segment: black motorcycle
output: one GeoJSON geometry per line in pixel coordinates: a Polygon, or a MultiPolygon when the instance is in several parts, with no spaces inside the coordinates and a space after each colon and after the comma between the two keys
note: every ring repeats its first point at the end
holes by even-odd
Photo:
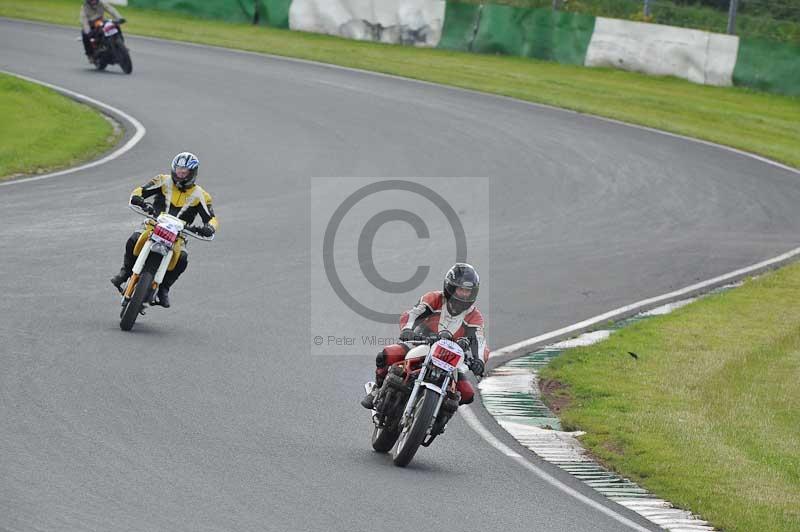
{"type": "Polygon", "coordinates": [[[104,70],[109,64],[119,64],[125,74],[130,74],[133,68],[129,51],[125,44],[124,38],[119,26],[125,21],[124,19],[114,20],[105,20],[98,18],[92,22],[92,34],[91,41],[93,45],[93,51],[91,57],[93,63],[97,70],[104,70]]]}

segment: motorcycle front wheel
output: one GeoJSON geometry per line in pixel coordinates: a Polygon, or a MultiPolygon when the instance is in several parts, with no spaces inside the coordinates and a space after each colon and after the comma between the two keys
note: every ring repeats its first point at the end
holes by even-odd
{"type": "Polygon", "coordinates": [[[114,51],[115,61],[118,63],[125,74],[131,74],[132,70],[132,61],[129,52],[122,39],[115,39],[114,46],[114,51]]]}
{"type": "Polygon", "coordinates": [[[412,411],[409,424],[403,427],[396,446],[393,452],[393,462],[396,466],[405,467],[413,458],[419,447],[424,440],[434,420],[433,416],[440,396],[427,388],[423,388],[412,411]]]}
{"type": "Polygon", "coordinates": [[[144,270],[141,274],[133,293],[130,299],[124,307],[121,315],[120,328],[125,331],[130,331],[132,328],[142,308],[153,281],[154,274],[150,271],[144,270]]]}

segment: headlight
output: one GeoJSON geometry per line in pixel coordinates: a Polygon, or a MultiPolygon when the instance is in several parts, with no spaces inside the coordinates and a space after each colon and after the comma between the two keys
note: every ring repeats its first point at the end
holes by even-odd
{"type": "Polygon", "coordinates": [[[434,382],[440,381],[443,377],[443,371],[439,368],[432,365],[427,374],[428,380],[434,382]]]}
{"type": "Polygon", "coordinates": [[[154,243],[151,248],[151,252],[154,252],[159,254],[163,256],[165,256],[169,253],[170,249],[165,244],[161,243],[154,243]]]}

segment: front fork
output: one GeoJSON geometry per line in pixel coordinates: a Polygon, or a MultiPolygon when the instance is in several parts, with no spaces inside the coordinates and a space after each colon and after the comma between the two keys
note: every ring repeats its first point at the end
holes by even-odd
{"type": "Polygon", "coordinates": [[[405,427],[410,425],[409,421],[418,396],[421,388],[424,387],[439,394],[437,404],[433,414],[433,420],[437,418],[452,378],[451,375],[447,375],[444,380],[441,388],[431,384],[424,382],[424,378],[427,372],[428,367],[426,363],[422,368],[414,384],[413,388],[406,405],[401,422],[401,426],[405,427]]]}
{"type": "MultiPolygon", "coordinates": [[[[153,245],[153,241],[148,239],[142,247],[132,269],[132,274],[125,291],[122,300],[123,306],[132,295],[139,278],[150,254],[153,245]]],[[[171,248],[163,257],[155,274],[152,287],[153,290],[157,289],[163,281],[174,253],[171,248]]]]}

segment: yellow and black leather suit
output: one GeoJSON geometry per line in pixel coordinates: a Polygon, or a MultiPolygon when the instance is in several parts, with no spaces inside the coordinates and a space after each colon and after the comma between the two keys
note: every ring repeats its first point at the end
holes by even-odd
{"type": "Polygon", "coordinates": [[[219,226],[213,210],[211,195],[198,185],[194,184],[185,190],[180,190],[174,183],[170,175],[162,174],[152,178],[149,182],[133,191],[131,197],[138,196],[145,198],[155,197],[153,205],[157,213],[165,212],[182,220],[191,225],[199,214],[204,224],[212,225],[216,231],[219,226]]]}
{"type": "MultiPolygon", "coordinates": [[[[142,186],[135,188],[131,195],[131,204],[136,203],[135,196],[143,199],[154,198],[152,204],[157,214],[163,212],[179,218],[189,225],[199,216],[204,224],[211,226],[215,232],[219,225],[213,209],[211,195],[198,185],[194,184],[184,190],[179,189],[175,184],[169,174],[163,174],[155,177],[142,186]]],[[[168,289],[186,268],[188,264],[188,257],[186,252],[183,248],[183,242],[179,240],[173,249],[175,254],[162,283],[162,287],[168,289]]],[[[143,231],[133,233],[126,244],[126,251],[123,266],[123,271],[127,271],[129,276],[136,257],[152,231],[152,226],[148,225],[143,231]]]]}

